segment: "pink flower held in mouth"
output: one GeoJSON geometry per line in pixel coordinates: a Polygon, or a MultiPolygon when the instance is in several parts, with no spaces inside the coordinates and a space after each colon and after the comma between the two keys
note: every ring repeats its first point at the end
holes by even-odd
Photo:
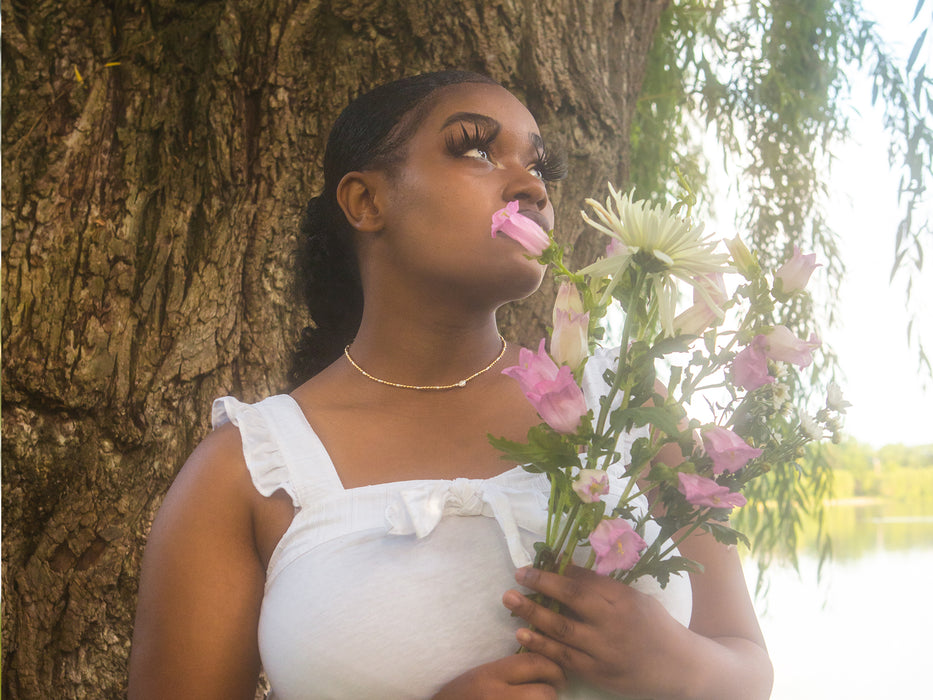
{"type": "Polygon", "coordinates": [[[534,220],[518,212],[520,206],[518,200],[513,200],[505,207],[494,214],[492,218],[491,234],[494,239],[497,233],[502,233],[519,243],[533,256],[539,257],[550,244],[548,235],[534,220]]]}

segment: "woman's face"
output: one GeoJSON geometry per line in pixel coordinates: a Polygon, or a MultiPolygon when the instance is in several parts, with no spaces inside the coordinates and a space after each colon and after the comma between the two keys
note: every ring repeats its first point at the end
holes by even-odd
{"type": "Polygon", "coordinates": [[[378,205],[385,225],[371,242],[376,268],[384,264],[412,283],[426,285],[432,294],[450,293],[496,305],[531,294],[540,284],[544,267],[526,257],[525,249],[502,234],[493,240],[490,230],[492,215],[512,200],[520,201],[520,211],[548,230],[553,228],[554,214],[545,183],[561,168],[548,155],[532,115],[509,91],[489,84],[464,84],[443,88],[408,144],[404,161],[386,174],[388,186],[378,205]]]}

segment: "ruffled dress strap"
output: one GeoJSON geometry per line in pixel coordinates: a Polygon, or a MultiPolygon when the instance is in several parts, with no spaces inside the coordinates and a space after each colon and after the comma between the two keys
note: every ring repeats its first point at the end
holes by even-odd
{"type": "Polygon", "coordinates": [[[244,457],[254,485],[261,494],[268,497],[278,490],[284,491],[291,499],[295,509],[304,508],[327,492],[343,489],[328,453],[308,422],[301,408],[291,396],[283,394],[269,397],[255,404],[247,404],[229,396],[216,399],[212,406],[212,424],[215,429],[228,422],[240,430],[244,457]]]}

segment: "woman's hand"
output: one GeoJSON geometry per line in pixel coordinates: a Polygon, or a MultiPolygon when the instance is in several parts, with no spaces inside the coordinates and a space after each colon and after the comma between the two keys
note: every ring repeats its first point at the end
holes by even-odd
{"type": "Polygon", "coordinates": [[[570,566],[563,576],[530,568],[520,569],[515,576],[519,583],[562,603],[570,615],[553,612],[514,590],[507,591],[502,600],[505,606],[534,627],[535,631],[524,628],[517,632],[518,641],[528,649],[555,661],[567,672],[581,677],[591,684],[628,696],[657,698],[678,697],[679,683],[673,665],[677,651],[689,632],[672,618],[656,600],[614,580],[586,569],[570,566]]]}
{"type": "Polygon", "coordinates": [[[680,544],[681,553],[705,566],[703,574],[692,574],[693,612],[689,630],[672,618],[658,601],[612,579],[571,565],[563,576],[526,567],[515,573],[517,582],[562,603],[568,614],[557,614],[511,589],[503,596],[504,605],[535,627],[535,631],[520,629],[515,636],[526,648],[558,663],[569,674],[576,674],[591,684],[625,696],[661,700],[765,700],[770,697],[773,671],[744,580],[737,552],[716,542],[711,535],[691,535],[680,544]]]}
{"type": "Polygon", "coordinates": [[[557,700],[557,689],[565,686],[565,675],[561,668],[553,661],[535,653],[524,653],[509,656],[471,669],[448,683],[434,696],[434,700],[557,700]]]}

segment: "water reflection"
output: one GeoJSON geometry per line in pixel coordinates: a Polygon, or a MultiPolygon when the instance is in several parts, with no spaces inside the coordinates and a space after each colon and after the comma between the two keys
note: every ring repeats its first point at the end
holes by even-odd
{"type": "MultiPolygon", "coordinates": [[[[924,506],[865,500],[837,503],[828,508],[825,525],[833,541],[833,560],[824,567],[822,579],[818,582],[815,538],[808,538],[800,553],[800,574],[790,567],[774,566],[770,571],[767,597],[756,604],[775,667],[776,678],[772,700],[876,700],[880,698],[930,698],[929,665],[929,630],[933,628],[933,604],[929,592],[929,581],[933,580],[933,503],[927,501],[924,506]]],[[[752,564],[746,571],[751,586],[757,573],[752,564]]]]}
{"type": "MultiPolygon", "coordinates": [[[[832,538],[833,558],[837,561],[847,561],[860,558],[868,552],[879,550],[902,551],[918,548],[933,547],[933,502],[920,507],[917,503],[903,503],[870,499],[852,500],[827,505],[824,526],[832,538]]],[[[815,554],[815,534],[805,532],[803,552],[815,554]]]]}

